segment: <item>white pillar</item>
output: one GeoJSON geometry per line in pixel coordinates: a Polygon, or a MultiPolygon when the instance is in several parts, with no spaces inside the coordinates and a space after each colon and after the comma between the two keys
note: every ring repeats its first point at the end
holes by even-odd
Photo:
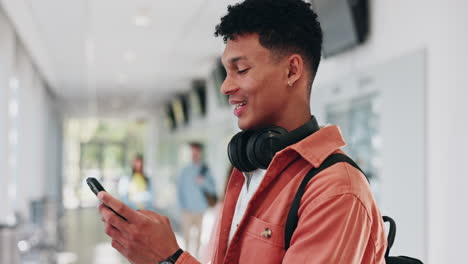
{"type": "Polygon", "coordinates": [[[25,49],[19,46],[16,61],[16,75],[18,79],[19,86],[18,91],[19,116],[18,123],[18,144],[17,167],[18,178],[17,185],[17,208],[22,217],[29,219],[31,197],[35,196],[38,178],[37,171],[34,167],[34,157],[37,153],[34,142],[41,139],[35,137],[36,129],[33,125],[34,113],[34,100],[36,100],[32,87],[33,83],[33,71],[31,63],[26,53],[25,49]]]}
{"type": "Polygon", "coordinates": [[[156,162],[156,156],[158,142],[158,138],[159,134],[157,125],[159,120],[157,116],[153,116],[147,119],[147,128],[146,132],[144,152],[145,162],[145,171],[150,178],[151,183],[153,192],[155,196],[154,197],[153,203],[155,205],[158,193],[158,188],[160,187],[161,183],[158,178],[158,170],[156,162]]]}
{"type": "Polygon", "coordinates": [[[9,21],[0,8],[0,173],[0,202],[0,224],[4,224],[10,222],[13,216],[13,192],[12,194],[13,175],[10,174],[9,163],[9,143],[8,139],[9,131],[9,118],[10,120],[9,107],[10,87],[9,85],[14,57],[14,48],[15,36],[9,21]]]}

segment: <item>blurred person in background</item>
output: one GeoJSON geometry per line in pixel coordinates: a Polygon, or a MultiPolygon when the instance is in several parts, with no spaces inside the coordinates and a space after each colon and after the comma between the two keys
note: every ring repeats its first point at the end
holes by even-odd
{"type": "Polygon", "coordinates": [[[187,248],[194,244],[195,253],[197,254],[200,247],[200,241],[203,216],[208,208],[216,203],[216,192],[214,179],[210,169],[203,161],[203,145],[199,142],[190,142],[189,144],[191,149],[192,157],[192,162],[182,169],[177,181],[177,193],[179,206],[182,212],[182,228],[184,241],[187,248]]]}
{"type": "Polygon", "coordinates": [[[135,210],[142,209],[152,209],[153,195],[151,183],[144,171],[144,160],[142,155],[137,155],[132,163],[132,168],[130,177],[122,177],[119,182],[119,192],[122,201],[135,210]]]}
{"type": "Polygon", "coordinates": [[[214,218],[212,222],[213,224],[208,231],[210,235],[208,240],[206,244],[202,245],[200,249],[200,258],[201,263],[209,263],[213,259],[214,255],[214,251],[216,238],[219,234],[218,233],[221,220],[222,210],[224,203],[224,198],[229,181],[229,180],[234,168],[231,164],[229,164],[226,175],[225,183],[222,196],[220,196],[213,208],[213,218],[214,218]]]}

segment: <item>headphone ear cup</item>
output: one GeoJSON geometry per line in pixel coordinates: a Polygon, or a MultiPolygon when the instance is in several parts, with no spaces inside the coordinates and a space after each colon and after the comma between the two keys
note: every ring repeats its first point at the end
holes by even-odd
{"type": "Polygon", "coordinates": [[[234,136],[231,140],[228,145],[228,156],[232,165],[238,169],[243,172],[249,172],[254,170],[257,168],[248,160],[246,152],[246,147],[248,140],[253,133],[252,131],[241,131],[234,136]]]}
{"type": "Polygon", "coordinates": [[[238,153],[237,146],[237,142],[239,137],[242,132],[240,132],[233,136],[228,145],[227,153],[228,151],[228,157],[232,165],[240,170],[239,165],[238,156],[237,151],[238,153]]]}
{"type": "Polygon", "coordinates": [[[252,135],[247,143],[246,151],[249,162],[255,166],[256,168],[267,169],[272,159],[276,152],[283,148],[281,138],[281,137],[289,132],[285,129],[277,126],[273,126],[261,130],[256,132],[252,135]]]}

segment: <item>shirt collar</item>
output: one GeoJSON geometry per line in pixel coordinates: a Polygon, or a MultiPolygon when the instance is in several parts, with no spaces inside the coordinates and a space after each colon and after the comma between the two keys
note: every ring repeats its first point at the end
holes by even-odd
{"type": "Polygon", "coordinates": [[[330,125],[322,128],[299,142],[289,146],[276,154],[283,155],[292,150],[296,152],[315,167],[319,167],[326,158],[333,153],[346,145],[344,139],[340,130],[338,126],[334,125],[330,125]]]}

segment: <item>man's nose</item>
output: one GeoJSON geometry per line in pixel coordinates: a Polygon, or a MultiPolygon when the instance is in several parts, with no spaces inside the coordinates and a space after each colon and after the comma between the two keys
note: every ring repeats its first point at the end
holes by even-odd
{"type": "Polygon", "coordinates": [[[221,86],[221,93],[225,95],[230,95],[236,92],[239,88],[234,82],[233,83],[231,79],[228,75],[225,80],[223,82],[221,86]]]}

